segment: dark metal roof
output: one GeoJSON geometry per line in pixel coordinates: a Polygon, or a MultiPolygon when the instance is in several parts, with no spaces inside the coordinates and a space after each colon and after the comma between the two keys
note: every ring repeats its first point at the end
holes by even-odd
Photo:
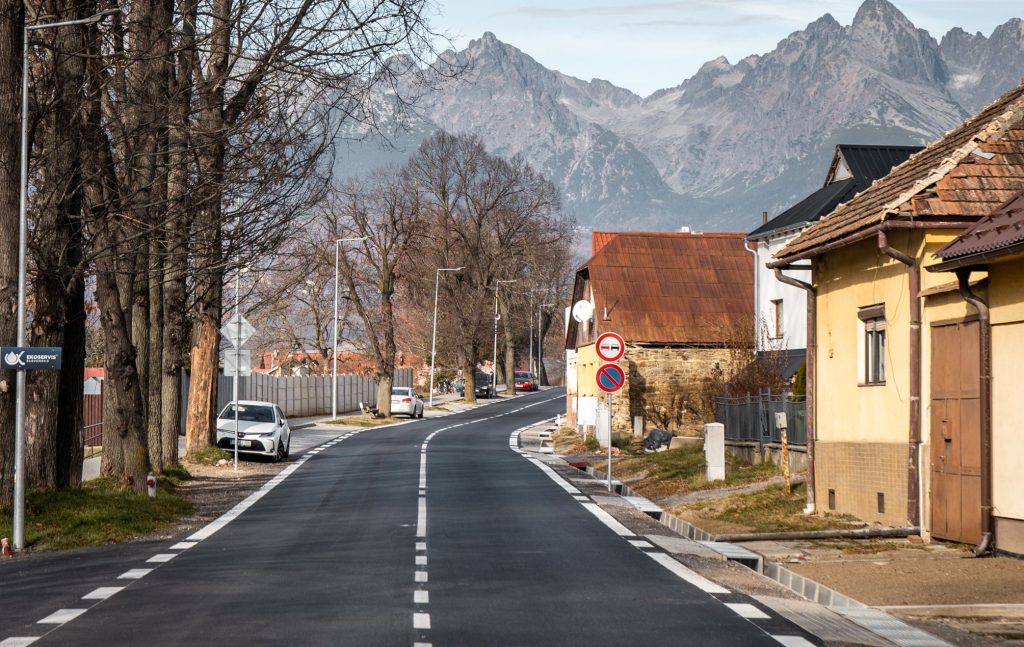
{"type": "Polygon", "coordinates": [[[838,205],[851,199],[858,193],[868,188],[875,181],[885,176],[895,167],[923,148],[918,146],[857,145],[841,144],[836,147],[824,186],[749,234],[747,239],[761,239],[773,233],[794,228],[817,221],[823,216],[833,211],[838,205]],[[842,161],[853,177],[836,180],[835,176],[842,161]]]}
{"type": "Polygon", "coordinates": [[[857,192],[861,191],[867,188],[874,181],[888,175],[892,169],[905,161],[913,154],[922,150],[924,146],[884,146],[839,144],[836,149],[846,163],[858,185],[857,192]]]}
{"type": "Polygon", "coordinates": [[[1001,252],[1012,253],[1019,253],[1019,247],[1024,241],[1024,192],[1022,192],[985,217],[975,223],[934,255],[946,261],[968,261],[983,256],[986,260],[1002,256],[1001,252]]]}
{"type": "Polygon", "coordinates": [[[792,229],[808,223],[816,221],[822,216],[834,210],[836,206],[855,195],[857,183],[852,178],[831,183],[811,194],[796,204],[747,235],[747,239],[758,239],[766,237],[774,232],[792,229]]]}
{"type": "Polygon", "coordinates": [[[971,224],[1024,189],[1024,82],[894,169],[886,176],[806,229],[777,254],[773,267],[815,256],[846,241],[857,240],[890,219],[933,219],[938,222],[963,222],[971,224]]]}

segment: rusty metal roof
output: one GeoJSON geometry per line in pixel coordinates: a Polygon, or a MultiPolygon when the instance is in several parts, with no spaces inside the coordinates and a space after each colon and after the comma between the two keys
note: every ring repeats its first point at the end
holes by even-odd
{"type": "Polygon", "coordinates": [[[968,223],[989,213],[1024,187],[1024,83],[997,99],[976,115],[911,157],[887,175],[807,229],[776,255],[778,264],[815,256],[828,245],[856,239],[886,220],[895,218],[926,219],[968,223]]]}
{"type": "Polygon", "coordinates": [[[592,231],[592,256],[595,255],[620,232],[598,231],[592,231]]]}
{"type": "Polygon", "coordinates": [[[957,238],[934,255],[944,261],[969,261],[995,258],[1004,254],[1019,253],[1024,240],[1024,191],[987,216],[978,221],[966,230],[957,238]]]}
{"type": "MultiPolygon", "coordinates": [[[[736,330],[747,330],[753,323],[753,257],[744,247],[744,233],[718,233],[618,232],[577,273],[576,293],[582,296],[586,292],[581,284],[588,281],[594,295],[596,329],[594,334],[606,331],[617,331],[627,342],[642,343],[717,344],[736,342],[736,330]]],[[[576,339],[575,322],[571,322],[569,340],[576,339]]]]}

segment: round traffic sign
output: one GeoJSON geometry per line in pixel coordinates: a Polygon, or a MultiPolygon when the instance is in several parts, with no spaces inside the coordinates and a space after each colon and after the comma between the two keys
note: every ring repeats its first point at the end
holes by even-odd
{"type": "Polygon", "coordinates": [[[625,381],[625,375],[623,369],[615,364],[603,364],[598,369],[596,376],[596,381],[598,388],[607,393],[615,393],[619,391],[623,388],[625,381]]]}
{"type": "Polygon", "coordinates": [[[612,332],[607,332],[600,335],[596,341],[596,352],[600,359],[606,362],[616,362],[624,355],[625,349],[624,339],[616,333],[612,332]]]}

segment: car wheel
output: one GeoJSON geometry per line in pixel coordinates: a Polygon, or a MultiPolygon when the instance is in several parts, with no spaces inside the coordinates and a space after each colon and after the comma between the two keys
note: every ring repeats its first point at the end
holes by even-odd
{"type": "Polygon", "coordinates": [[[285,446],[283,457],[285,459],[289,458],[290,452],[290,438],[289,436],[288,442],[285,446]]]}
{"type": "Polygon", "coordinates": [[[285,449],[283,441],[279,441],[277,447],[277,451],[274,457],[274,462],[279,462],[283,460],[287,457],[287,453],[285,449]]]}

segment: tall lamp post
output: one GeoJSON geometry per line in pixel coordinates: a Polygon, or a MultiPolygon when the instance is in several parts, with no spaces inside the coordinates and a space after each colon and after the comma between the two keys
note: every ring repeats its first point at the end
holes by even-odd
{"type": "Polygon", "coordinates": [[[337,363],[338,341],[339,293],[339,279],[340,247],[342,242],[350,242],[366,240],[366,236],[361,237],[343,238],[335,240],[335,269],[334,292],[333,337],[332,366],[332,420],[337,419],[337,363]]]}
{"type": "Polygon", "coordinates": [[[495,299],[494,322],[494,341],[492,363],[492,386],[491,393],[492,397],[497,397],[496,377],[497,377],[496,351],[497,345],[498,313],[498,290],[501,283],[514,283],[518,280],[497,280],[495,287],[495,299]]]}
{"type": "MultiPolygon", "coordinates": [[[[110,9],[82,19],[45,23],[27,24],[23,26],[20,138],[20,186],[17,308],[17,345],[22,348],[26,343],[26,266],[28,222],[27,211],[28,160],[29,155],[28,136],[28,86],[29,70],[28,57],[30,32],[69,26],[96,24],[107,16],[120,13],[120,9],[110,9]]],[[[24,549],[25,459],[24,451],[25,437],[24,421],[25,409],[26,376],[24,370],[16,372],[15,425],[15,463],[14,506],[12,524],[13,550],[24,549]]]]}
{"type": "Polygon", "coordinates": [[[464,266],[456,268],[437,268],[436,272],[434,302],[431,355],[430,375],[429,394],[428,398],[429,402],[429,406],[433,407],[434,381],[435,362],[436,346],[436,331],[437,325],[438,303],[439,279],[442,272],[453,272],[463,270],[464,266]]]}

